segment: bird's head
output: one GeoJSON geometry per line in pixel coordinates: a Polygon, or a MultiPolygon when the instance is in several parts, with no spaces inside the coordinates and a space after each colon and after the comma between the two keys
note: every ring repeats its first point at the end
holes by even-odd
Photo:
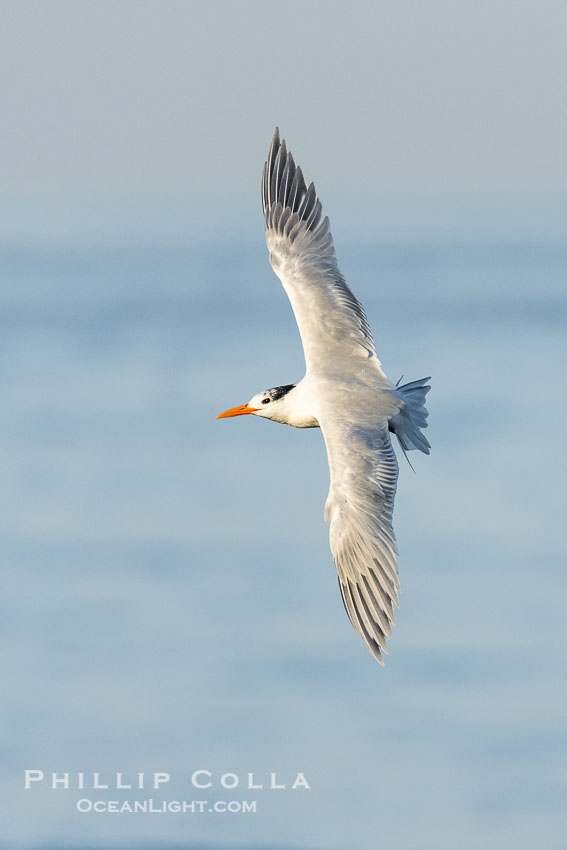
{"type": "Polygon", "coordinates": [[[290,384],[269,389],[262,391],[253,396],[248,403],[228,410],[218,415],[216,418],[224,418],[249,414],[253,414],[258,416],[287,424],[289,421],[289,403],[288,393],[295,388],[296,384],[290,384]]]}

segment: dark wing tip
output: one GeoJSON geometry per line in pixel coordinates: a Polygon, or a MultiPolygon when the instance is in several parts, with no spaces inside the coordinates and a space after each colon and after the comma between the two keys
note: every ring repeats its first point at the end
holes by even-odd
{"type": "MultiPolygon", "coordinates": [[[[267,226],[269,226],[269,218],[272,208],[277,204],[281,204],[282,213],[288,208],[291,214],[296,213],[299,220],[304,221],[308,230],[314,230],[321,220],[321,208],[313,182],[307,187],[300,167],[295,164],[292,154],[287,151],[285,140],[280,139],[279,127],[276,126],[272,139],[262,175],[262,204],[267,226]]],[[[289,215],[283,219],[288,220],[289,215]]]]}
{"type": "Polygon", "coordinates": [[[389,625],[385,628],[373,615],[364,599],[362,590],[357,583],[347,579],[344,585],[339,577],[339,586],[343,603],[347,614],[355,630],[362,639],[373,656],[384,667],[383,653],[387,655],[387,638],[390,632],[389,625]]]}

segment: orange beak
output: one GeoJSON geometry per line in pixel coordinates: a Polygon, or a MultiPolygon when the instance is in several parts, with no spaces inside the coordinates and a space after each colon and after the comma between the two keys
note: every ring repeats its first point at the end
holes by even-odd
{"type": "Polygon", "coordinates": [[[217,419],[221,418],[225,418],[248,414],[252,414],[260,408],[252,408],[245,404],[240,406],[227,410],[216,417],[217,419]]]}

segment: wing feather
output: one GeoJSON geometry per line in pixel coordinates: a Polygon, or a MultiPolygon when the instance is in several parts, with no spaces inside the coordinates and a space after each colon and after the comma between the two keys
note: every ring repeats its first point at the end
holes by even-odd
{"type": "Polygon", "coordinates": [[[329,220],[324,213],[313,182],[307,189],[303,175],[276,129],[262,175],[262,200],[271,265],[281,281],[290,299],[302,339],[307,371],[353,371],[353,360],[374,361],[373,366],[380,367],[364,309],[348,286],[337,266],[329,220]]]}
{"type": "Polygon", "coordinates": [[[382,424],[371,421],[368,415],[366,425],[350,422],[332,413],[319,418],[327,449],[331,482],[324,516],[330,523],[330,544],[337,570],[342,598],[352,624],[376,659],[381,663],[394,619],[394,605],[398,604],[399,581],[397,567],[397,548],[392,523],[392,517],[398,469],[385,418],[382,424]]]}

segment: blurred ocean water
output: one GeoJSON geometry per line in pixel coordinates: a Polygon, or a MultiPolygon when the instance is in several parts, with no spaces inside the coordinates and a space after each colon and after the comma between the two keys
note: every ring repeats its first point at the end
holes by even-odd
{"type": "MultiPolygon", "coordinates": [[[[564,848],[567,831],[565,616],[564,423],[567,417],[564,369],[567,308],[567,252],[565,204],[518,202],[513,208],[482,200],[471,205],[405,206],[329,209],[341,269],[366,308],[381,360],[392,380],[432,375],[429,458],[412,455],[417,475],[401,460],[395,522],[400,551],[401,605],[385,668],[380,670],[352,629],[342,608],[322,514],[329,478],[321,435],[246,418],[216,422],[215,414],[262,389],[300,379],[304,360],[286,297],[268,266],[257,207],[223,213],[219,239],[219,209],[162,204],[154,209],[28,206],[2,209],[0,320],[3,591],[1,597],[3,820],[0,847],[231,847],[420,850],[523,850],[564,848]],[[288,783],[302,770],[311,790],[259,791],[257,814],[141,815],[79,813],[76,790],[23,789],[23,768],[105,774],[168,771],[170,799],[201,799],[189,785],[194,769],[267,778],[273,770],[288,783]]],[[[252,798],[242,787],[230,791],[230,799],[252,798]]],[[[228,794],[215,787],[210,800],[228,794]]]]}

